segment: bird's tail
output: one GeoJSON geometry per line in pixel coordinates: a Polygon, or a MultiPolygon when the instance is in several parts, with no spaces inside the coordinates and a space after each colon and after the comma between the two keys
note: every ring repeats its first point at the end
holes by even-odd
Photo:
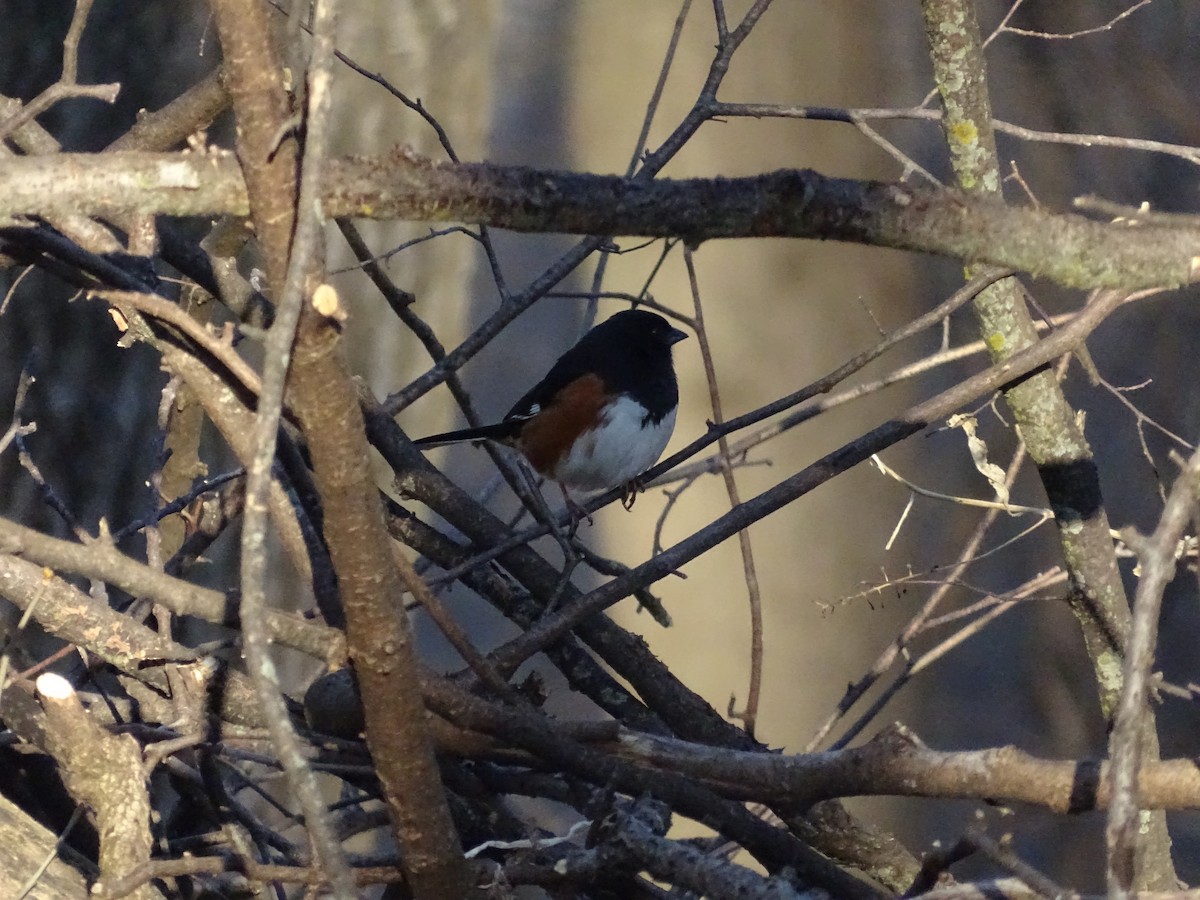
{"type": "Polygon", "coordinates": [[[459,443],[488,439],[500,441],[504,441],[514,436],[513,422],[503,422],[495,424],[447,432],[426,437],[414,441],[415,445],[422,448],[431,448],[459,443]]]}

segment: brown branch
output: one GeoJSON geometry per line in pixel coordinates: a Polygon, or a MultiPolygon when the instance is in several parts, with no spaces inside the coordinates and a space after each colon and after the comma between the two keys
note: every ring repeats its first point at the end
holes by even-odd
{"type": "Polygon", "coordinates": [[[753,871],[697,848],[665,837],[670,821],[669,810],[651,800],[642,798],[627,809],[619,810],[597,831],[601,854],[616,851],[617,858],[608,860],[610,864],[623,862],[635,869],[644,869],[652,876],[675,886],[715,900],[797,900],[803,896],[784,878],[763,878],[753,871]]]}
{"type": "MultiPolygon", "coordinates": [[[[164,367],[184,380],[191,389],[207,415],[242,464],[247,466],[252,456],[253,414],[243,401],[242,397],[201,359],[165,341],[154,343],[162,354],[164,367]]],[[[313,584],[312,565],[305,542],[303,530],[294,507],[282,483],[272,478],[269,500],[270,509],[276,532],[289,559],[297,572],[306,583],[313,584]]]]}
{"type": "Polygon", "coordinates": [[[212,4],[214,19],[219,34],[228,89],[237,119],[237,154],[249,201],[248,208],[229,212],[251,215],[263,254],[268,283],[277,299],[284,285],[293,227],[298,160],[297,142],[283,129],[293,114],[283,80],[283,69],[276,61],[266,9],[260,3],[249,6],[220,2],[212,4]]]}
{"type": "Polygon", "coordinates": [[[126,133],[106,146],[106,152],[125,151],[167,151],[177,146],[199,131],[210,125],[215,118],[229,106],[230,99],[222,69],[215,69],[186,91],[158,110],[141,115],[126,133]]]}
{"type": "Polygon", "coordinates": [[[327,542],[337,575],[347,622],[350,654],[362,693],[368,743],[388,799],[415,896],[455,898],[462,893],[467,875],[448,811],[430,741],[418,687],[416,650],[401,600],[405,587],[393,563],[379,493],[372,476],[359,400],[341,351],[340,335],[332,323],[308,322],[296,350],[290,381],[293,406],[308,438],[315,478],[322,497],[327,542]]]}
{"type": "MultiPolygon", "coordinates": [[[[230,103],[230,97],[225,87],[223,71],[218,68],[209,73],[205,78],[158,110],[141,115],[125,134],[108,145],[105,151],[169,151],[199,135],[198,143],[203,141],[203,132],[230,103]]],[[[151,256],[158,240],[155,224],[169,231],[173,227],[167,223],[156,223],[153,216],[144,214],[116,222],[128,233],[131,252],[151,256]]]]}
{"type": "MultiPolygon", "coordinates": [[[[155,490],[167,505],[156,511],[152,519],[153,526],[160,536],[159,552],[162,565],[176,556],[188,538],[188,525],[183,512],[204,494],[214,490],[236,475],[231,475],[216,483],[204,482],[199,489],[192,487],[199,476],[208,474],[208,466],[202,461],[200,448],[205,418],[203,409],[191,387],[175,375],[164,389],[163,400],[167,408],[160,407],[160,429],[163,435],[162,461],[155,477],[155,490]]],[[[170,307],[185,316],[188,322],[203,327],[207,325],[215,307],[209,296],[199,289],[189,289],[182,293],[178,304],[170,307]]],[[[134,522],[121,529],[128,534],[131,527],[141,530],[134,522]]]]}
{"type": "Polygon", "coordinates": [[[289,787],[302,808],[315,862],[323,869],[335,897],[348,899],[356,894],[344,850],[335,833],[320,789],[289,716],[266,622],[267,554],[266,538],[274,462],[292,346],[305,302],[323,266],[320,213],[317,202],[328,137],[335,0],[320,0],[313,6],[314,37],[308,79],[307,129],[302,168],[297,173],[297,152],[287,95],[265,6],[218,0],[212,6],[221,39],[238,126],[238,152],[251,203],[251,213],[262,250],[270,292],[277,301],[277,316],[265,339],[262,382],[247,469],[241,564],[243,649],[249,674],[258,694],[272,742],[287,775],[289,787]]]}
{"type": "Polygon", "coordinates": [[[474,644],[465,629],[461,627],[415,569],[402,548],[398,544],[393,546],[392,560],[405,586],[415,600],[425,611],[448,642],[486,686],[499,696],[516,699],[509,685],[490,665],[474,644]]]}
{"type": "MultiPolygon", "coordinates": [[[[0,594],[53,635],[72,644],[150,687],[155,697],[173,695],[182,703],[186,694],[204,704],[203,693],[209,682],[209,670],[194,651],[160,635],[64,581],[47,568],[10,556],[0,556],[0,594]],[[168,663],[190,663],[168,670],[168,663]]],[[[218,703],[220,715],[228,722],[255,727],[261,725],[262,718],[252,687],[243,673],[230,669],[222,675],[222,690],[218,703]]],[[[125,684],[132,691],[136,688],[131,680],[125,684]]]]}
{"type": "Polygon", "coordinates": [[[38,900],[75,900],[88,894],[88,885],[83,873],[63,859],[66,840],[83,813],[83,807],[78,806],[57,836],[5,796],[0,796],[0,895],[22,899],[34,897],[38,900]]]}
{"type": "MultiPolygon", "coordinates": [[[[790,237],[837,240],[926,252],[1013,268],[1077,288],[1177,286],[1196,280],[1195,229],[1102,223],[1077,215],[1004,205],[989,197],[969,197],[955,190],[833,178],[808,170],[786,170],[738,179],[644,180],[476,164],[433,163],[404,151],[387,157],[331,159],[323,205],[327,216],[481,223],[521,231],[644,236],[682,236],[694,241],[725,237],[790,237]]],[[[207,156],[134,153],[13,158],[0,169],[0,217],[30,215],[159,213],[184,216],[245,215],[249,208],[236,163],[217,150],[207,156]]]]}
{"type": "Polygon", "coordinates": [[[902,893],[918,876],[921,865],[895,835],[878,825],[862,821],[849,813],[840,801],[830,800],[815,804],[800,814],[779,808],[777,813],[792,832],[821,852],[844,865],[864,872],[881,884],[897,893],[902,893]]]}
{"type": "MultiPolygon", "coordinates": [[[[1039,759],[1013,746],[947,753],[927,748],[899,726],[893,726],[859,748],[791,756],[720,749],[623,731],[616,751],[628,759],[669,769],[673,773],[699,779],[729,798],[801,808],[826,799],[855,796],[917,796],[933,798],[985,799],[999,803],[1025,803],[1065,815],[1110,807],[1110,763],[1100,761],[1039,759]]],[[[1200,809],[1200,772],[1191,759],[1145,761],[1140,772],[1142,807],[1150,809],[1200,809]]]]}
{"type": "Polygon", "coordinates": [[[65,38],[63,42],[63,61],[61,82],[70,85],[77,84],[78,68],[78,56],[79,46],[92,6],[93,0],[76,0],[74,12],[65,38]]]}
{"type": "MultiPolygon", "coordinates": [[[[0,517],[0,550],[58,571],[79,574],[111,584],[132,595],[152,599],[180,615],[191,615],[214,623],[237,626],[236,605],[222,592],[194,585],[156,570],[122,554],[110,543],[98,540],[84,545],[54,538],[0,517]]],[[[345,658],[344,642],[339,632],[278,611],[270,611],[267,616],[274,641],[335,665],[345,658]]]]}
{"type": "Polygon", "coordinates": [[[773,873],[790,866],[804,880],[826,887],[837,896],[851,900],[878,898],[881,892],[844,871],[783,830],[769,825],[738,804],[723,800],[712,791],[669,771],[653,771],[612,757],[569,738],[545,717],[531,710],[491,704],[450,685],[426,680],[423,686],[430,708],[456,725],[498,737],[533,754],[576,777],[633,796],[648,794],[670,805],[677,812],[700,821],[736,841],[773,873]]]}
{"type": "Polygon", "coordinates": [[[1059,900],[1066,897],[1069,892],[1019,857],[1010,847],[1007,840],[997,841],[982,831],[980,827],[969,827],[963,839],[994,862],[1006,869],[1047,900],[1059,900]]]}
{"type": "MultiPolygon", "coordinates": [[[[120,877],[131,869],[149,861],[152,845],[150,828],[151,808],[139,745],[130,735],[111,735],[89,716],[71,685],[61,676],[48,673],[37,678],[38,695],[45,712],[47,748],[61,767],[65,781],[72,795],[96,814],[100,843],[99,861],[101,880],[120,877]]],[[[162,895],[155,889],[144,885],[133,893],[134,900],[152,900],[162,895]]]]}
{"type": "Polygon", "coordinates": [[[252,395],[257,397],[261,390],[261,380],[251,366],[234,351],[231,333],[220,337],[190,315],[177,304],[155,295],[128,291],[102,290],[93,292],[119,310],[132,309],[172,326],[213,357],[252,395]]]}
{"type": "MultiPolygon", "coordinates": [[[[252,882],[302,884],[320,887],[327,883],[324,872],[318,867],[273,865],[259,863],[250,858],[225,856],[189,856],[176,859],[156,859],[147,861],[117,878],[95,887],[94,894],[96,900],[117,900],[128,896],[140,886],[154,879],[168,879],[189,876],[235,872],[242,873],[252,882]]],[[[403,873],[395,866],[356,867],[350,871],[355,884],[361,886],[403,883],[403,873]]]]}
{"type": "MultiPolygon", "coordinates": [[[[611,716],[639,730],[665,734],[669,732],[665,724],[653,714],[574,640],[561,643],[549,651],[549,657],[573,688],[589,698],[611,716]]],[[[517,588],[510,579],[493,570],[481,568],[464,575],[463,582],[521,628],[527,626],[541,617],[543,607],[524,590],[517,588]]],[[[389,530],[392,535],[444,569],[451,568],[464,557],[465,550],[417,518],[396,508],[389,517],[389,530]]],[[[554,574],[549,564],[542,561],[547,581],[554,574]]],[[[609,626],[614,633],[619,629],[610,621],[609,626]]],[[[528,576],[528,570],[522,570],[522,575],[528,576]]]]}
{"type": "MultiPolygon", "coordinates": [[[[272,390],[287,371],[293,331],[298,327],[288,384],[290,396],[308,443],[324,513],[324,532],[342,596],[351,658],[362,695],[368,744],[382,785],[412,893],[416,900],[456,900],[466,892],[471,880],[447,806],[420,695],[417,657],[407,617],[398,602],[403,586],[393,565],[380,497],[372,476],[357,394],[341,350],[338,297],[330,286],[321,284],[323,260],[319,198],[327,178],[324,157],[328,126],[332,26],[327,3],[313,21],[313,58],[309,74],[309,112],[294,244],[288,257],[286,241],[274,249],[287,260],[286,270],[268,268],[269,280],[281,298],[279,315],[269,334],[260,411],[259,452],[254,462],[265,485],[275,427],[266,417],[267,410],[277,416],[282,397],[272,390]],[[319,295],[329,303],[319,310],[300,301],[319,295]]],[[[248,569],[243,551],[243,590],[261,582],[261,572],[248,569]]],[[[228,27],[241,27],[236,3],[224,8],[228,27]]],[[[279,129],[284,122],[276,116],[268,127],[279,129]]],[[[247,517],[252,513],[248,492],[247,517]]]]}
{"type": "Polygon", "coordinates": [[[160,636],[143,624],[117,612],[66,582],[51,569],[10,555],[0,555],[0,595],[41,625],[47,632],[87,650],[118,670],[166,688],[166,680],[158,665],[165,661],[190,662],[197,660],[196,654],[187,648],[160,636]]]}
{"type": "MultiPolygon", "coordinates": [[[[122,249],[120,244],[109,229],[88,217],[71,213],[47,218],[57,229],[84,248],[96,253],[115,253],[122,249]]],[[[14,131],[8,140],[26,154],[35,155],[49,155],[59,153],[61,148],[54,136],[36,121],[31,121],[14,131]]],[[[7,118],[20,111],[22,105],[19,100],[0,95],[0,120],[7,118]]],[[[4,142],[0,142],[0,158],[7,164],[15,155],[4,142]]]]}

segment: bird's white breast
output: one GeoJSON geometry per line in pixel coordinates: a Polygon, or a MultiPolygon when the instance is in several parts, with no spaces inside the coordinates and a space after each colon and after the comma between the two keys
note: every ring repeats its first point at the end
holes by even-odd
{"type": "Polygon", "coordinates": [[[597,427],[575,442],[571,450],[555,467],[550,475],[570,488],[583,491],[599,491],[627,483],[657,462],[672,435],[677,411],[672,410],[656,423],[646,421],[646,409],[628,396],[621,396],[606,408],[597,427]]]}

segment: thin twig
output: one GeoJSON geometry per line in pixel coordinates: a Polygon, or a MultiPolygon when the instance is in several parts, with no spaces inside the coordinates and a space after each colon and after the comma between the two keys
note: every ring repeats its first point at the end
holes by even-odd
{"type": "Polygon", "coordinates": [[[1149,726],[1147,700],[1157,638],[1163,593],[1175,574],[1177,562],[1176,549],[1180,538],[1190,521],[1200,493],[1200,451],[1192,456],[1172,487],[1158,525],[1150,538],[1142,540],[1130,529],[1125,541],[1137,551],[1141,566],[1141,574],[1134,600],[1134,612],[1124,663],[1123,682],[1112,738],[1112,802],[1106,832],[1108,859],[1106,873],[1110,898],[1132,897],[1141,841],[1138,769],[1143,763],[1145,736],[1149,726]]]}
{"type": "Polygon", "coordinates": [[[175,303],[156,295],[129,291],[99,290],[90,293],[107,301],[119,310],[122,305],[134,309],[150,317],[173,326],[213,357],[245,388],[255,397],[261,392],[261,380],[251,366],[235,352],[229,334],[218,337],[213,332],[190,316],[175,303]]]}
{"type": "Polygon", "coordinates": [[[1009,836],[998,842],[992,839],[979,826],[971,826],[966,833],[966,839],[995,863],[1002,866],[1021,880],[1040,896],[1052,900],[1077,900],[1078,894],[1068,891],[1018,856],[1011,848],[1009,836]]]}
{"type": "MultiPolygon", "coordinates": [[[[744,708],[730,714],[744,723],[747,733],[754,736],[761,692],[764,647],[763,636],[763,618],[761,593],[748,529],[737,532],[749,607],[751,631],[750,673],[748,691],[744,708]]],[[[684,258],[693,300],[694,319],[708,386],[714,425],[719,426],[724,420],[715,365],[704,322],[703,306],[695,268],[693,248],[685,245],[684,258]]],[[[723,435],[718,441],[722,475],[731,508],[739,507],[741,500],[733,470],[727,437],[723,435]]]]}
{"type": "Polygon", "coordinates": [[[514,696],[510,687],[475,647],[466,631],[458,624],[422,578],[415,572],[400,546],[395,544],[393,560],[399,571],[402,579],[415,600],[426,612],[450,644],[482,682],[502,697],[510,699],[514,696]]]}
{"type": "Polygon", "coordinates": [[[1143,7],[1148,5],[1153,0],[1138,0],[1134,4],[1101,25],[1070,32],[1048,32],[1015,28],[1007,25],[1007,16],[1002,29],[998,28],[996,32],[1048,40],[1068,40],[1111,30],[1115,25],[1143,7]]]}
{"type": "MultiPolygon", "coordinates": [[[[976,608],[982,613],[915,660],[909,657],[907,644],[902,650],[904,664],[895,678],[872,702],[831,746],[831,750],[845,749],[872,722],[901,689],[918,673],[982,630],[998,617],[1009,611],[1033,592],[1052,584],[1065,582],[1065,573],[1056,571],[1045,575],[1039,575],[1014,590],[1003,595],[986,597],[976,608]]],[[[910,640],[932,626],[934,621],[929,620],[913,631],[910,640]]]]}
{"type": "MultiPolygon", "coordinates": [[[[941,122],[943,111],[922,106],[903,108],[849,108],[720,102],[710,106],[711,116],[725,118],[741,117],[802,119],[859,125],[874,120],[912,120],[941,122]]],[[[1054,132],[1029,128],[998,119],[992,119],[991,123],[996,132],[1031,142],[1058,144],[1082,147],[1098,147],[1165,154],[1200,166],[1200,147],[1153,140],[1087,133],[1054,132]]]]}
{"type": "Polygon", "coordinates": [[[110,104],[114,102],[120,90],[120,83],[96,85],[79,85],[77,80],[79,45],[93,4],[93,0],[76,0],[71,22],[63,42],[63,69],[60,79],[27,103],[19,112],[8,119],[0,122],[0,140],[6,139],[22,127],[62,100],[83,97],[98,99],[110,104]]]}

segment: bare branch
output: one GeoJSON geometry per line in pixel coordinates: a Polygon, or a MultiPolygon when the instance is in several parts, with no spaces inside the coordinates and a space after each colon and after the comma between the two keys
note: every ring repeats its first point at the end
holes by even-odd
{"type": "MultiPolygon", "coordinates": [[[[135,867],[149,861],[152,845],[150,828],[151,808],[138,745],[131,736],[110,735],[89,716],[71,685],[62,676],[46,673],[37,680],[38,694],[45,712],[46,736],[49,750],[61,767],[68,787],[77,800],[95,812],[101,837],[100,854],[101,879],[116,879],[135,867]]],[[[133,893],[134,900],[152,900],[161,896],[156,889],[144,885],[133,893]]]]}
{"type": "MultiPolygon", "coordinates": [[[[751,628],[750,676],[746,703],[741,711],[731,713],[732,717],[740,719],[752,737],[755,731],[761,691],[763,660],[763,620],[761,595],[753,551],[748,531],[744,529],[737,532],[749,605],[751,628]]],[[[684,257],[692,294],[697,337],[700,346],[709,392],[713,424],[719,428],[724,421],[717,375],[707,332],[704,323],[703,308],[692,249],[685,246],[684,257]]],[[[735,478],[728,440],[723,434],[718,441],[721,471],[730,505],[733,509],[740,505],[741,499],[735,478]]]]}
{"type": "MultiPolygon", "coordinates": [[[[210,622],[233,625],[237,622],[236,606],[223,593],[169,576],[122,554],[109,542],[97,540],[87,544],[79,544],[50,537],[0,517],[0,549],[54,570],[85,575],[116,586],[132,595],[150,598],[180,615],[192,615],[210,622]]],[[[268,618],[273,640],[334,664],[345,657],[345,645],[340,635],[331,629],[276,611],[269,611],[268,618]]]]}
{"type": "MultiPolygon", "coordinates": [[[[1111,763],[1096,761],[1038,759],[1013,746],[947,753],[929,749],[903,728],[894,725],[861,747],[798,756],[732,751],[624,732],[619,739],[620,752],[628,758],[699,778],[726,796],[744,800],[763,800],[804,806],[831,797],[885,795],[954,798],[986,798],[999,803],[1024,803],[1066,814],[1111,807],[1111,763]]],[[[1200,807],[1200,775],[1188,759],[1145,762],[1140,771],[1142,807],[1152,809],[1200,807]]]]}
{"type": "MultiPolygon", "coordinates": [[[[668,180],[558,173],[480,164],[431,163],[408,152],[382,158],[330,160],[324,204],[325,215],[479,223],[521,231],[684,237],[694,242],[723,237],[789,237],[829,239],[934,253],[1031,272],[1071,287],[1137,287],[1186,285],[1197,277],[1194,229],[1105,224],[1076,215],[1006,206],[988,197],[969,198],[956,191],[827,177],[812,171],[781,171],[748,178],[668,180]]],[[[14,158],[0,168],[0,217],[67,214],[121,215],[152,213],[191,216],[249,212],[235,161],[219,152],[206,157],[138,153],[14,158]]]]}

